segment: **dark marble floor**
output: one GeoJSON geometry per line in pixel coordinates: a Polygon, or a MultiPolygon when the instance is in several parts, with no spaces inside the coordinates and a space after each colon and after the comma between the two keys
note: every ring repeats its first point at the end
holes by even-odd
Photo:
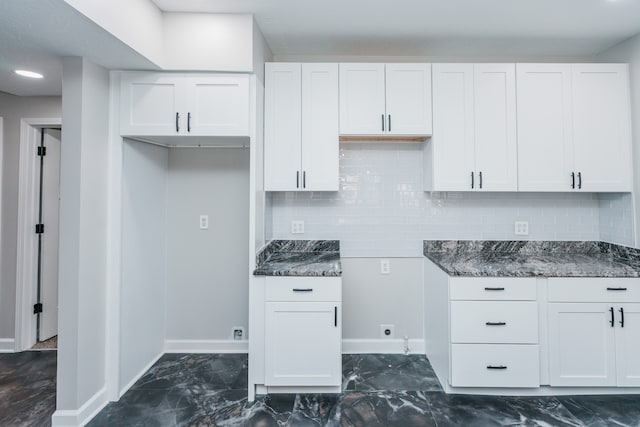
{"type": "Polygon", "coordinates": [[[57,351],[26,351],[28,352],[0,354],[0,426],[51,426],[51,417],[55,409],[57,351]]]}

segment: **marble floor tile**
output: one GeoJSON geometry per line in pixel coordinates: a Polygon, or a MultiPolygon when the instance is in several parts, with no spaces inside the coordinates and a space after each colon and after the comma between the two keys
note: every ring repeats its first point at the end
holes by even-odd
{"type": "Polygon", "coordinates": [[[640,426],[640,395],[604,395],[600,396],[568,396],[558,397],[558,399],[571,413],[588,427],[607,427],[611,426],[622,427],[636,427],[640,426]]]}

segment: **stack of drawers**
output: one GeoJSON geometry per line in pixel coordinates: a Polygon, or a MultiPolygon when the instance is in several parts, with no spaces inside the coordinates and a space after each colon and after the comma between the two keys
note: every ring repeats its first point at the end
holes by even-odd
{"type": "Polygon", "coordinates": [[[450,319],[451,363],[449,383],[452,387],[540,387],[540,372],[538,337],[538,310],[535,278],[482,278],[451,278],[449,285],[450,319]]]}

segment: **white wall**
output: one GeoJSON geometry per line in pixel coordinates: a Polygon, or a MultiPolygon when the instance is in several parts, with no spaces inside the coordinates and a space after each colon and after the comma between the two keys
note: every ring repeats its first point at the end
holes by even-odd
{"type": "Polygon", "coordinates": [[[634,231],[633,197],[632,193],[604,193],[599,195],[600,240],[621,245],[633,247],[635,238],[634,231]]]}
{"type": "Polygon", "coordinates": [[[78,410],[86,404],[84,410],[91,412],[106,402],[105,375],[106,331],[106,284],[108,188],[109,169],[108,156],[109,130],[109,76],[107,71],[82,58],[69,57],[63,59],[63,124],[61,163],[60,240],[59,269],[59,333],[57,397],[57,410],[53,418],[54,425],[67,425],[88,415],[78,410]]]}
{"type": "Polygon", "coordinates": [[[248,265],[247,258],[249,242],[248,226],[249,222],[249,149],[217,148],[213,149],[174,149],[169,152],[167,231],[167,273],[166,340],[229,340],[232,326],[248,326],[248,265]],[[203,214],[209,215],[209,230],[199,230],[199,216],[203,214]]]}
{"type": "Polygon", "coordinates": [[[529,221],[529,240],[599,240],[598,195],[583,193],[426,193],[422,191],[422,144],[375,143],[363,144],[344,144],[340,146],[340,192],[294,192],[270,193],[271,225],[267,238],[339,239],[341,243],[341,255],[349,257],[417,257],[422,255],[422,241],[430,239],[518,239],[514,232],[514,220],[529,221]],[[290,223],[294,220],[305,220],[305,234],[292,235],[290,223]]]}
{"type": "MultiPolygon", "coordinates": [[[[625,62],[629,63],[630,73],[632,122],[633,147],[634,183],[633,203],[637,208],[637,203],[640,192],[640,98],[640,35],[635,36],[605,51],[598,55],[597,59],[604,62],[625,62]]],[[[640,211],[634,208],[635,240],[635,246],[640,245],[640,230],[637,226],[640,222],[640,211]]],[[[617,217],[624,214],[618,213],[617,217]]]]}
{"type": "Polygon", "coordinates": [[[164,351],[167,254],[166,249],[167,187],[168,175],[168,149],[148,144],[125,140],[123,150],[122,205],[122,238],[120,303],[120,332],[119,389],[125,388],[164,351]]]}
{"type": "Polygon", "coordinates": [[[15,334],[16,274],[17,248],[18,184],[18,174],[20,138],[20,121],[24,118],[60,118],[62,114],[61,97],[19,97],[0,92],[0,117],[4,118],[3,140],[0,157],[0,183],[1,187],[0,196],[0,225],[2,232],[0,243],[0,338],[14,338],[15,334]]]}

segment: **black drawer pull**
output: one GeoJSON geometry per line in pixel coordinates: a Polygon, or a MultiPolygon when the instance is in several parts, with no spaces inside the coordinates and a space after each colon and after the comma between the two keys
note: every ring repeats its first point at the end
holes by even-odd
{"type": "Polygon", "coordinates": [[[607,291],[625,291],[628,289],[625,287],[616,287],[618,288],[611,287],[607,287],[607,291]]]}
{"type": "Polygon", "coordinates": [[[487,291],[503,291],[506,289],[503,287],[485,287],[484,290],[487,291]]]}
{"type": "Polygon", "coordinates": [[[313,290],[313,288],[292,288],[293,292],[312,292],[313,290]]]}
{"type": "Polygon", "coordinates": [[[489,326],[505,326],[506,324],[506,322],[486,322],[486,325],[489,326]]]}
{"type": "Polygon", "coordinates": [[[494,370],[506,370],[507,368],[507,366],[500,365],[498,366],[489,365],[488,364],[487,369],[494,370]]]}

